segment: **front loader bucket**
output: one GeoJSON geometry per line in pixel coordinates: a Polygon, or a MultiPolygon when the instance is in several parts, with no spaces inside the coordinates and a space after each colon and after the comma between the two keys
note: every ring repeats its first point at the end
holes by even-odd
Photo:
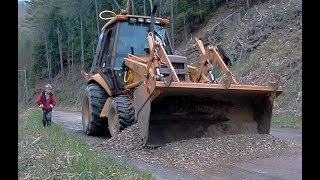
{"type": "MultiPolygon", "coordinates": [[[[167,143],[193,138],[221,136],[227,134],[240,134],[253,133],[268,134],[270,131],[270,127],[274,97],[275,99],[283,90],[267,86],[243,85],[232,84],[227,90],[223,84],[210,84],[198,83],[172,82],[170,86],[166,87],[164,82],[157,81],[154,91],[150,95],[147,101],[143,102],[141,101],[136,103],[142,108],[136,114],[144,145],[151,147],[155,147],[163,145],[167,143]]],[[[137,91],[134,95],[135,101],[139,101],[146,93],[137,91]]]]}

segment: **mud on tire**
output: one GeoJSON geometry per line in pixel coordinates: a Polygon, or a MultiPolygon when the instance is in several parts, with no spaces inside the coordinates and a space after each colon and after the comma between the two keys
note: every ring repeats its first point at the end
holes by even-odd
{"type": "Polygon", "coordinates": [[[134,122],[134,110],[131,104],[131,103],[130,99],[126,96],[117,96],[119,97],[114,97],[113,100],[110,105],[109,112],[109,120],[108,118],[109,130],[111,136],[115,136],[116,134],[120,133],[120,131],[133,124],[134,122]]]}
{"type": "Polygon", "coordinates": [[[88,135],[110,135],[108,128],[108,119],[106,118],[100,118],[100,113],[108,96],[107,92],[99,85],[97,84],[89,84],[86,88],[85,90],[83,99],[82,104],[82,121],[83,131],[88,135]]]}

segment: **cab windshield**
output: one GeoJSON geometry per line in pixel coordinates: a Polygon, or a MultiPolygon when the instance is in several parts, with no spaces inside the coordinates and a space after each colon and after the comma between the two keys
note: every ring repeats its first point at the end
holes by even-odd
{"type": "MultiPolygon", "coordinates": [[[[123,61],[123,57],[127,57],[128,53],[130,53],[137,56],[144,56],[148,55],[149,51],[149,47],[147,43],[147,34],[149,33],[150,25],[151,24],[145,23],[133,23],[125,22],[120,24],[119,38],[116,53],[116,58],[114,66],[114,68],[118,68],[122,69],[123,61]]],[[[167,54],[171,55],[172,53],[169,43],[167,35],[164,27],[159,25],[155,24],[154,30],[155,40],[159,40],[160,39],[164,42],[164,46],[167,54]]]]}

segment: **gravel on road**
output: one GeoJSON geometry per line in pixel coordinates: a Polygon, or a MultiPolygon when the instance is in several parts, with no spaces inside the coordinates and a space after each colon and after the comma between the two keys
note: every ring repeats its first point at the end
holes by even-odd
{"type": "Polygon", "coordinates": [[[190,171],[200,175],[203,172],[210,169],[215,166],[238,161],[245,161],[253,159],[273,157],[284,155],[291,155],[303,152],[302,151],[301,145],[288,143],[268,134],[248,134],[228,135],[212,138],[196,138],[174,142],[158,148],[146,148],[142,147],[142,139],[140,138],[138,125],[135,124],[124,130],[118,135],[102,142],[100,145],[103,149],[114,150],[125,156],[144,162],[169,167],[173,167],[190,171]]]}

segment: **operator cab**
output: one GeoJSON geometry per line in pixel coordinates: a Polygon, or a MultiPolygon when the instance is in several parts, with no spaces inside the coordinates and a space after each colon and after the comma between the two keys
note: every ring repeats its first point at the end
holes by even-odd
{"type": "MultiPolygon", "coordinates": [[[[130,17],[125,21],[117,21],[104,28],[102,32],[99,36],[99,39],[94,60],[91,67],[91,71],[95,73],[100,73],[105,80],[109,86],[113,94],[122,94],[124,89],[124,73],[126,69],[124,62],[124,58],[128,56],[128,53],[132,54],[136,56],[147,56],[150,50],[147,41],[147,36],[150,31],[150,18],[142,17],[130,17]]],[[[167,54],[172,55],[171,45],[166,31],[163,25],[162,25],[156,21],[154,28],[154,34],[155,40],[162,40],[167,54]]]]}

